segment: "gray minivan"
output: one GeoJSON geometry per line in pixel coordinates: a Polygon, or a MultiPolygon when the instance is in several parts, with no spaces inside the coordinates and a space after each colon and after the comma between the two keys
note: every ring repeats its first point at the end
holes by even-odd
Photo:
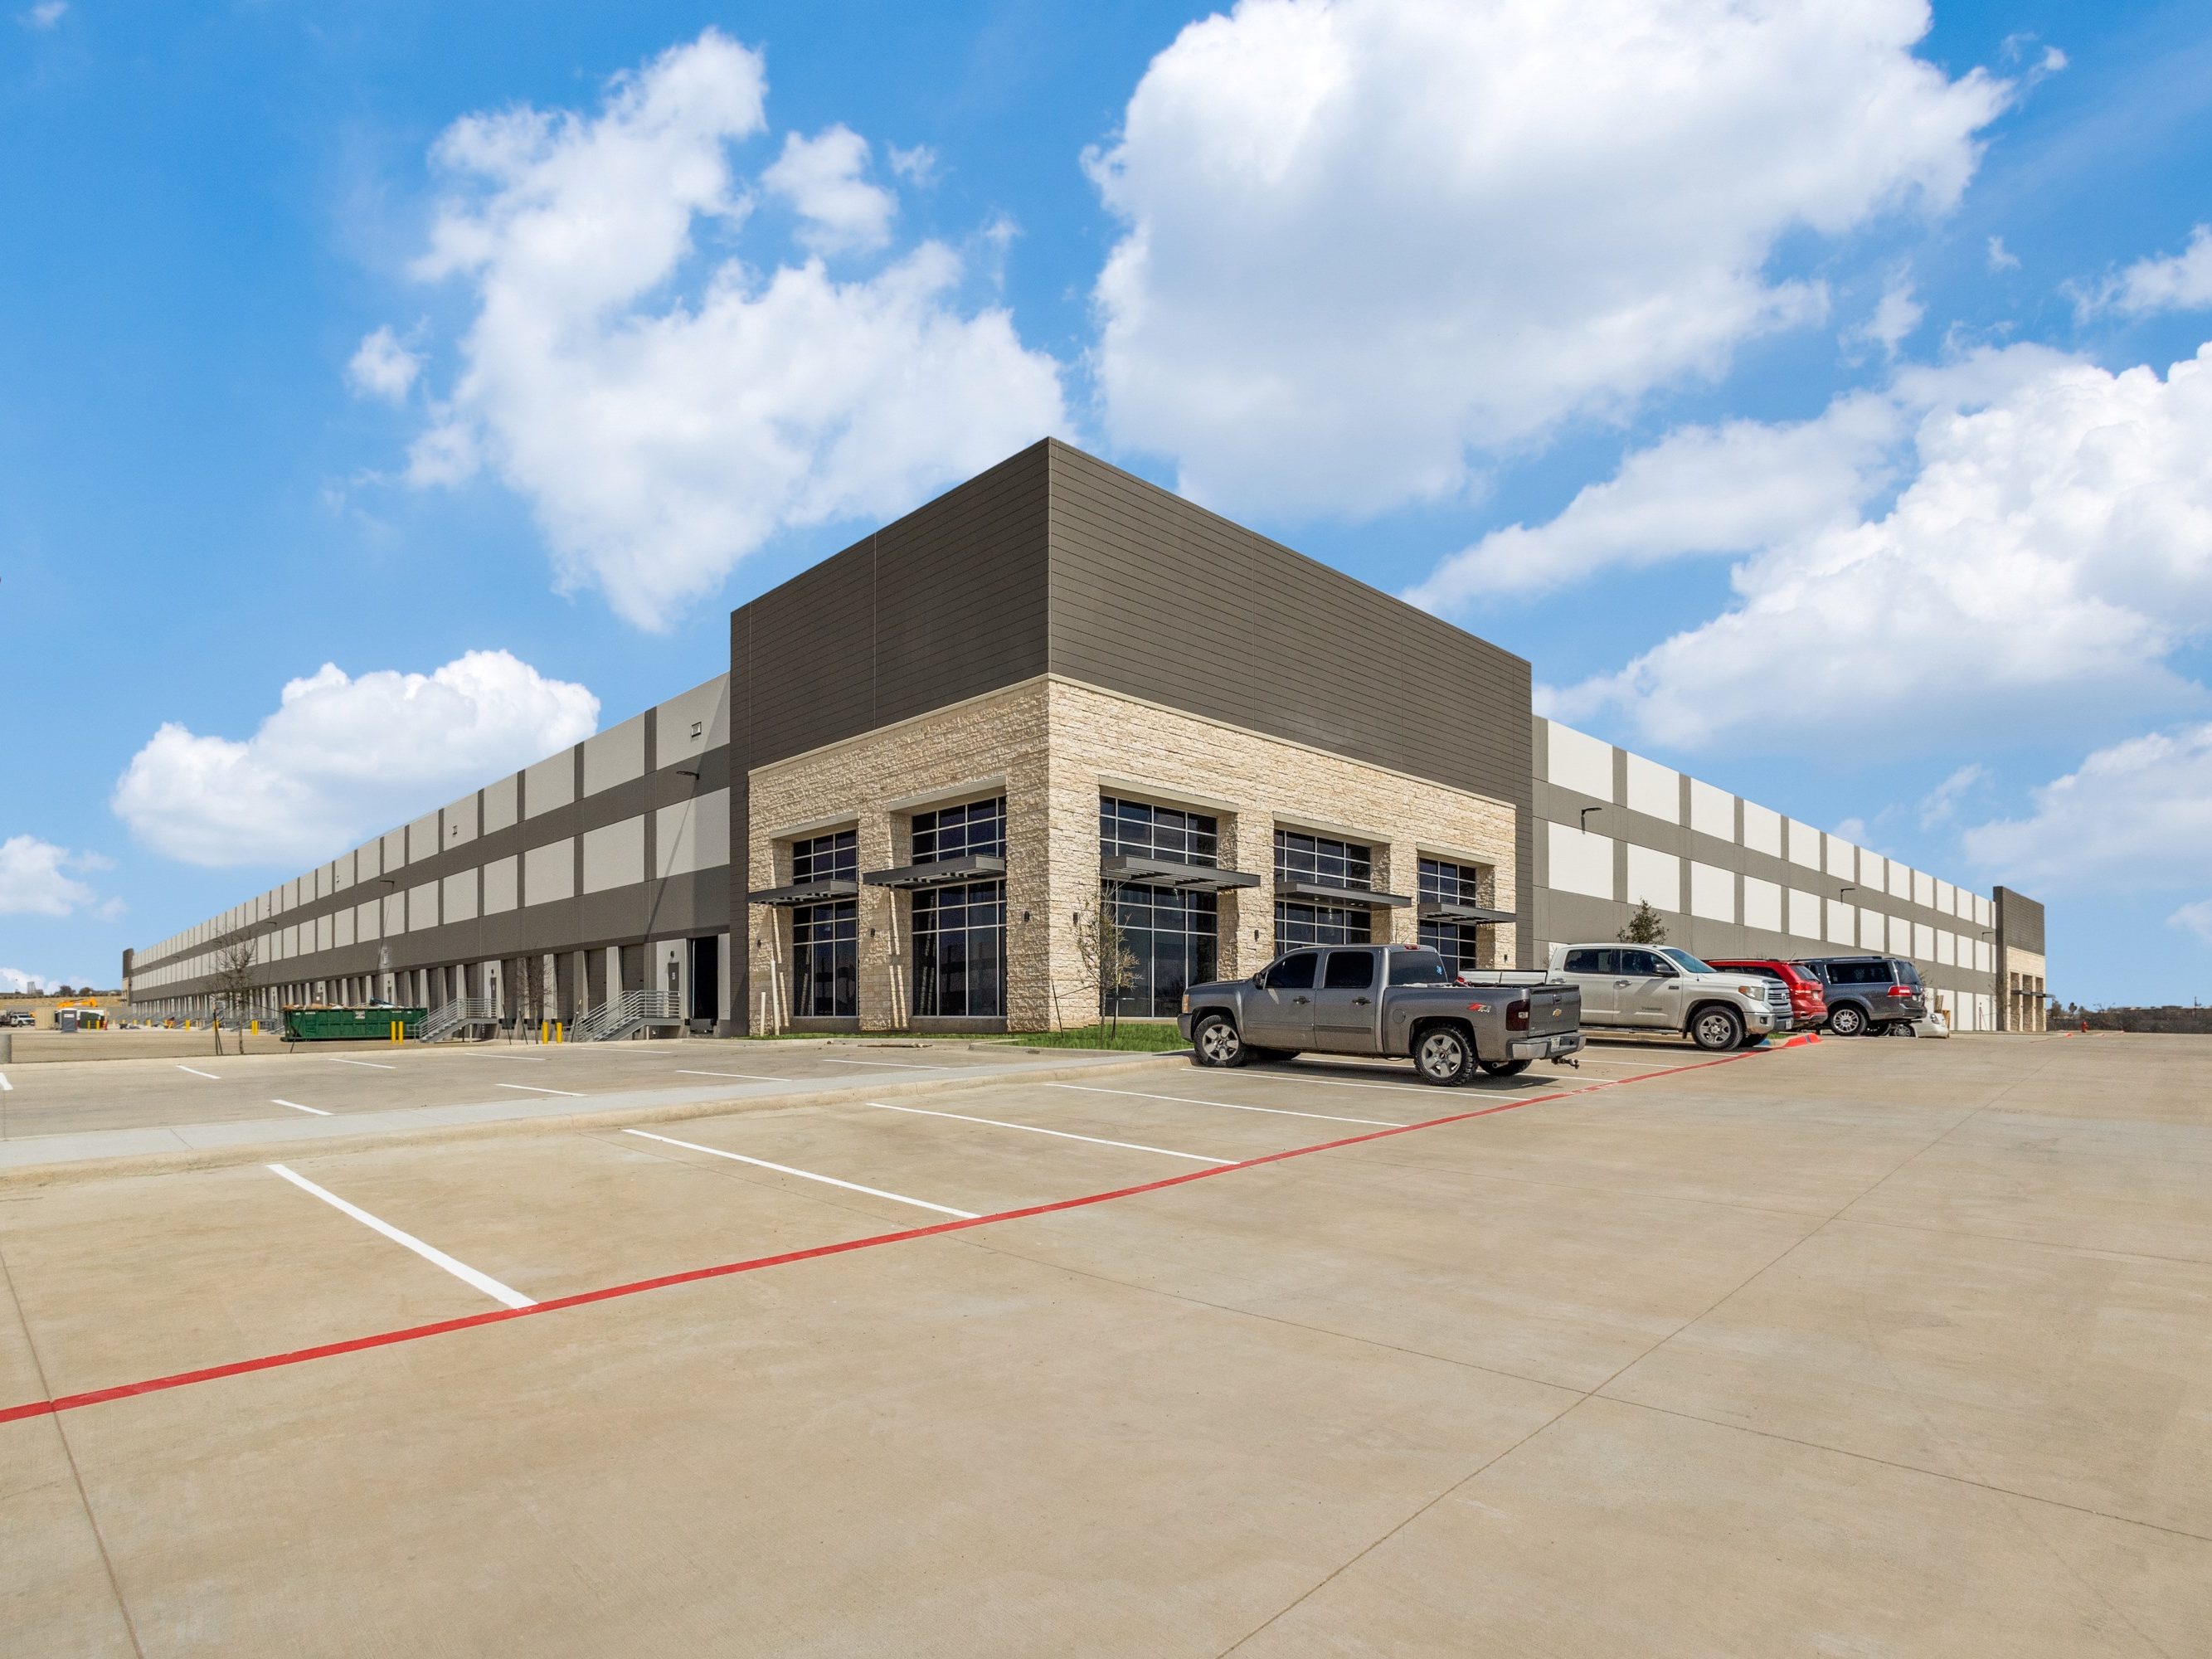
{"type": "Polygon", "coordinates": [[[1827,1030],[1840,1037],[1868,1034],[1901,1034],[1927,1013],[1927,1000],[1918,973],[1909,961],[1875,955],[1802,959],[1796,964],[1817,977],[1822,984],[1828,1008],[1827,1030]]]}

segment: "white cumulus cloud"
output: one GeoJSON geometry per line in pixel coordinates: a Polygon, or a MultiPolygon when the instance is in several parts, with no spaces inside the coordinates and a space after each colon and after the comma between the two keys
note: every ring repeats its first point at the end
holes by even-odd
{"type": "Polygon", "coordinates": [[[69,872],[108,867],[107,861],[94,855],[76,853],[25,833],[0,840],[0,914],[24,914],[60,917],[95,905],[94,890],[69,872]]]}
{"type": "Polygon", "coordinates": [[[2167,918],[2168,924],[2191,932],[2208,945],[2212,945],[2212,900],[2204,900],[2180,907],[2167,918]]]}
{"type": "Polygon", "coordinates": [[[586,737],[596,728],[599,702],[582,685],[550,678],[504,651],[468,653],[427,675],[385,670],[349,676],[332,664],[283,686],[278,708],[244,740],[198,733],[166,722],[130,762],[113,790],[112,806],[141,842],[167,856],[196,865],[305,864],[329,858],[360,839],[586,737]]]}
{"type": "Polygon", "coordinates": [[[348,365],[348,380],[358,394],[398,404],[404,401],[421,372],[422,359],[399,342],[391,326],[380,326],[364,337],[348,365]]]}
{"type": "MultiPolygon", "coordinates": [[[[738,255],[756,188],[737,174],[732,148],[764,131],[765,76],[761,56],[712,30],[612,82],[592,115],[522,107],[459,120],[439,142],[435,157],[452,185],[417,274],[466,284],[475,316],[459,345],[462,370],[410,453],[410,477],[419,485],[454,483],[484,467],[527,500],[550,544],[563,586],[596,586],[619,614],[644,627],[662,627],[763,543],[787,527],[888,516],[1066,424],[1057,363],[1023,347],[1006,311],[963,305],[969,274],[951,247],[927,240],[845,278],[832,278],[818,255],[770,266],[738,255]]],[[[806,224],[865,232],[871,210],[833,200],[834,168],[802,179],[788,149],[775,187],[811,206],[806,224]]],[[[796,151],[817,167],[839,128],[796,151]]]]}
{"type": "Polygon", "coordinates": [[[2199,224],[2183,253],[2169,257],[2146,258],[2131,264],[2093,289],[2075,290],[2076,309],[2085,316],[2108,310],[2135,317],[2165,311],[2212,308],[2212,225],[2199,224]]]}
{"type": "Polygon", "coordinates": [[[2181,887],[2212,887],[2212,723],[2134,738],[2091,753],[2076,770],[2035,790],[2031,815],[1986,823],[1966,830],[1963,841],[1971,857],[2001,879],[2053,892],[2156,890],[2181,887]]]}
{"type": "Polygon", "coordinates": [[[1669,638],[1613,673],[1543,694],[1547,709],[1571,721],[1617,707],[1652,741],[1688,748],[1788,738],[1768,718],[1771,688],[1786,683],[1803,705],[1850,711],[1830,734],[1911,732],[1937,702],[1951,720],[1980,715],[2017,719],[2027,698],[2066,698],[2148,710],[2191,692],[2166,665],[2172,654],[2212,629],[2212,344],[2163,376],[2146,366],[2116,373],[2034,346],[1984,354],[1950,368],[1901,375],[1891,394],[1900,409],[1918,407],[1905,485],[1885,511],[1817,526],[1754,550],[1733,571],[1734,603],[1713,619],[1669,638]]]}
{"type": "Polygon", "coordinates": [[[810,139],[791,132],[777,161],[763,173],[760,182],[770,191],[786,199],[805,222],[799,233],[802,242],[822,253],[876,250],[888,244],[897,202],[890,191],[866,179],[871,155],[866,140],[840,124],[810,139]]]}
{"type": "Polygon", "coordinates": [[[1929,21],[1924,0],[1840,5],[1771,0],[1241,0],[1231,12],[1189,26],[1146,70],[1113,145],[1089,159],[1092,179],[1125,229],[1097,282],[1097,369],[1109,434],[1125,447],[1175,458],[1185,488],[1231,509],[1368,511],[1463,490],[1484,453],[1529,441],[1569,415],[1617,415],[1656,386],[1722,370],[1744,339],[1826,313],[1821,289],[1766,274],[1779,240],[1799,228],[1833,239],[1899,207],[1947,210],[1975,169],[1978,131],[2003,107],[2011,88],[1977,70],[1954,81],[1912,53],[1929,21]]]}

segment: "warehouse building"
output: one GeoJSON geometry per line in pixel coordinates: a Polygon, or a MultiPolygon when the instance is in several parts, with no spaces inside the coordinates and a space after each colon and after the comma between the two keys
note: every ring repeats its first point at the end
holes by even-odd
{"type": "Polygon", "coordinates": [[[1368,940],[1429,944],[1470,967],[1535,963],[1552,939],[1612,936],[1636,898],[1648,896],[1691,948],[1795,955],[1838,949],[1838,935],[1917,960],[1984,1024],[2022,1020],[2042,980],[2040,912],[2006,934],[1980,900],[1532,714],[1528,662],[1068,446],[1049,440],[1019,453],[734,611],[728,672],[125,959],[126,994],[141,1014],[205,1017],[226,958],[249,946],[270,1002],[385,1000],[521,1019],[708,1031],[1039,1030],[1173,1012],[1184,984],[1250,971],[1290,945],[1368,940]]]}

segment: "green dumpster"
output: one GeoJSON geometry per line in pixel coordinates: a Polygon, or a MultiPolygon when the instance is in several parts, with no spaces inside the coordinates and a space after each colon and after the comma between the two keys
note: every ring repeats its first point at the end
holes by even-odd
{"type": "Polygon", "coordinates": [[[395,1023],[401,1026],[404,1037],[411,1037],[428,1011],[420,1007],[315,1007],[284,1009],[284,1038],[286,1042],[314,1041],[388,1041],[395,1023]]]}

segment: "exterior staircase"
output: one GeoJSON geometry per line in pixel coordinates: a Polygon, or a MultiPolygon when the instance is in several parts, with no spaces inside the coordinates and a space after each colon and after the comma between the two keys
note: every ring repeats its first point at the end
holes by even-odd
{"type": "Polygon", "coordinates": [[[495,1029],[498,1022],[495,1002],[486,998],[459,998],[447,1003],[426,1014],[415,1033],[419,1042],[437,1042],[446,1040],[477,1027],[495,1029]]]}
{"type": "Polygon", "coordinates": [[[676,997],[663,990],[638,990],[604,1004],[586,1013],[566,1033],[570,1042],[603,1042],[622,1038],[649,1028],[682,1028],[685,1024],[676,997]]]}

